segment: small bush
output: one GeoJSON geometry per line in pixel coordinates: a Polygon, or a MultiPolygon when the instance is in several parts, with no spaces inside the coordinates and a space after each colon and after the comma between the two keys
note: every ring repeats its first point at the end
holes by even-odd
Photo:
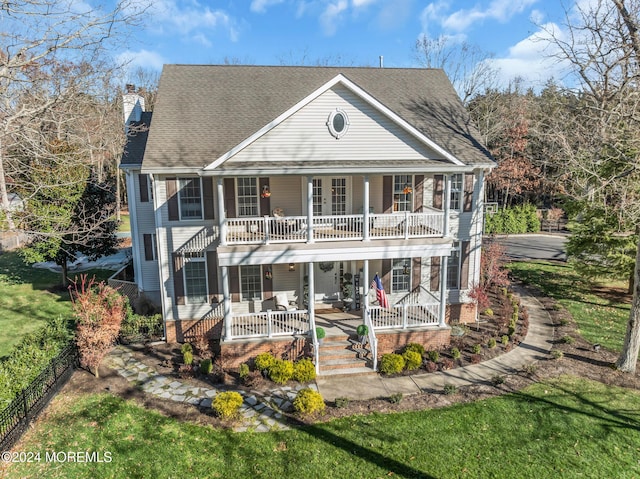
{"type": "Polygon", "coordinates": [[[555,349],[554,349],[550,351],[550,353],[553,358],[558,360],[559,359],[563,358],[564,355],[562,351],[555,349]]]}
{"type": "Polygon", "coordinates": [[[399,354],[389,353],[382,356],[380,363],[380,372],[388,375],[400,373],[404,369],[405,361],[403,357],[399,354]]]}
{"type": "Polygon", "coordinates": [[[402,356],[404,360],[404,369],[408,371],[412,371],[419,368],[422,364],[422,356],[418,352],[411,350],[403,352],[402,356]]]}
{"type": "Polygon", "coordinates": [[[189,365],[189,366],[193,364],[193,353],[187,350],[183,352],[183,362],[185,365],[189,365]]]}
{"type": "Polygon", "coordinates": [[[239,377],[241,380],[245,380],[249,375],[250,371],[248,364],[244,363],[243,363],[239,365],[238,370],[239,377]]]}
{"type": "Polygon", "coordinates": [[[227,419],[236,417],[243,402],[243,398],[238,392],[232,391],[217,393],[212,403],[212,407],[218,416],[223,419],[227,419]]]}
{"type": "Polygon", "coordinates": [[[439,359],[439,352],[436,350],[432,350],[427,353],[427,357],[432,361],[435,363],[437,363],[439,359]]]}
{"type": "Polygon", "coordinates": [[[393,404],[398,404],[402,401],[403,397],[403,394],[401,393],[396,393],[389,396],[388,401],[393,404]]]}
{"type": "Polygon", "coordinates": [[[501,375],[495,375],[491,378],[491,382],[494,386],[498,386],[505,383],[506,379],[505,376],[501,375]]]}
{"type": "Polygon", "coordinates": [[[429,360],[428,360],[424,362],[424,366],[425,370],[429,373],[433,373],[437,371],[438,369],[438,365],[435,363],[429,360]]]}
{"type": "Polygon", "coordinates": [[[314,380],[316,376],[316,372],[315,367],[312,361],[308,359],[302,359],[294,363],[293,379],[297,381],[302,383],[307,382],[314,380]]]}
{"type": "Polygon", "coordinates": [[[526,374],[530,376],[532,376],[536,374],[537,370],[538,367],[536,363],[527,363],[529,364],[524,364],[522,367],[522,371],[526,374]]]}
{"type": "Polygon", "coordinates": [[[350,399],[345,397],[338,397],[336,398],[335,399],[335,406],[338,408],[344,408],[348,407],[350,403],[350,399]]]}
{"type": "Polygon", "coordinates": [[[470,362],[473,364],[477,364],[481,362],[482,360],[482,358],[480,354],[472,354],[470,358],[470,362]]]}
{"type": "Polygon", "coordinates": [[[324,339],[326,335],[326,331],[321,327],[316,327],[316,335],[318,340],[324,339]]]}
{"type": "Polygon", "coordinates": [[[188,364],[183,364],[179,366],[178,370],[178,374],[180,378],[184,379],[189,378],[194,376],[194,372],[193,367],[191,364],[187,365],[188,364]]]}
{"type": "Polygon", "coordinates": [[[497,343],[495,338],[490,338],[488,341],[487,345],[489,349],[492,349],[496,347],[497,343]]]}
{"type": "Polygon", "coordinates": [[[509,336],[507,335],[503,335],[501,338],[501,343],[506,346],[509,342],[509,336]]]}
{"type": "Polygon", "coordinates": [[[450,353],[451,355],[454,360],[456,360],[460,358],[461,357],[461,353],[459,349],[456,347],[452,347],[450,353]]]}
{"type": "Polygon", "coordinates": [[[294,410],[302,414],[313,414],[317,412],[322,412],[325,408],[325,404],[321,394],[313,389],[306,388],[300,390],[293,402],[294,410]]]}
{"type": "Polygon", "coordinates": [[[273,364],[269,369],[269,378],[274,382],[278,384],[283,384],[292,379],[294,372],[294,367],[293,362],[288,360],[276,359],[273,364]]]}
{"type": "Polygon", "coordinates": [[[482,349],[480,344],[475,344],[474,346],[473,344],[472,350],[473,354],[480,354],[482,349]]]}
{"type": "Polygon", "coordinates": [[[202,360],[200,364],[200,372],[205,375],[207,375],[211,373],[213,369],[213,364],[211,359],[207,357],[207,359],[202,360]]]}
{"type": "Polygon", "coordinates": [[[264,382],[264,378],[260,371],[250,371],[248,375],[243,379],[245,385],[251,388],[257,388],[262,386],[264,382]]]}
{"type": "Polygon", "coordinates": [[[447,395],[453,395],[457,393],[458,392],[458,388],[455,385],[451,384],[445,384],[443,390],[444,388],[444,394],[447,395]]]}
{"type": "Polygon", "coordinates": [[[184,343],[181,347],[181,353],[184,355],[186,352],[193,353],[193,348],[191,344],[189,343],[184,343]]]}
{"type": "Polygon", "coordinates": [[[368,328],[365,324],[361,324],[357,326],[356,331],[357,335],[360,336],[366,336],[368,333],[368,328]]]}
{"type": "Polygon", "coordinates": [[[424,355],[425,351],[425,350],[424,346],[418,343],[409,343],[404,347],[404,352],[411,351],[417,352],[420,356],[424,355]]]}
{"type": "Polygon", "coordinates": [[[269,370],[274,363],[275,363],[276,359],[270,352],[264,352],[266,353],[261,353],[256,356],[254,360],[255,366],[259,371],[269,370]]]}
{"type": "Polygon", "coordinates": [[[491,317],[495,316],[494,315],[494,313],[492,309],[490,308],[486,308],[484,312],[484,315],[491,317]]]}
{"type": "Polygon", "coordinates": [[[569,345],[573,344],[575,341],[575,340],[572,336],[568,335],[566,335],[561,338],[561,340],[562,342],[569,345]]]}
{"type": "Polygon", "coordinates": [[[444,372],[446,370],[452,369],[454,365],[453,360],[452,360],[448,358],[443,358],[440,363],[441,368],[444,372]]]}

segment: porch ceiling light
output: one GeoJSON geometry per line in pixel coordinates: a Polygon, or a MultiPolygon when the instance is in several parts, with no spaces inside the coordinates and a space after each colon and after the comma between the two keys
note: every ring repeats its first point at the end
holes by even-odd
{"type": "Polygon", "coordinates": [[[293,272],[294,270],[295,272],[295,264],[293,263],[289,263],[289,268],[288,266],[289,271],[293,272]]]}

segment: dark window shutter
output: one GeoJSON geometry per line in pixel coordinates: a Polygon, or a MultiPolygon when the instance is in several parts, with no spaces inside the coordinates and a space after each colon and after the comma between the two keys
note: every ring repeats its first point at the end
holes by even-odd
{"type": "Polygon", "coordinates": [[[392,261],[389,259],[382,259],[382,273],[380,277],[385,291],[388,295],[391,291],[390,287],[391,285],[391,279],[392,261]]]}
{"type": "MultiPolygon", "coordinates": [[[[270,215],[271,209],[270,200],[269,196],[264,198],[260,196],[259,200],[260,202],[260,213],[263,215],[270,215]]],[[[263,186],[270,187],[269,180],[268,176],[263,178],[259,178],[258,185],[258,194],[261,195],[262,191],[263,186]]]]}
{"type": "Polygon", "coordinates": [[[217,264],[217,255],[215,251],[206,251],[207,276],[209,293],[209,302],[212,303],[218,302],[219,289],[218,285],[217,264]]]}
{"type": "Polygon", "coordinates": [[[444,182],[443,175],[434,175],[433,199],[433,208],[441,210],[443,209],[444,182]]]}
{"type": "Polygon", "coordinates": [[[413,290],[417,289],[420,285],[421,281],[421,257],[416,257],[412,259],[412,280],[411,289],[413,290]]]}
{"type": "Polygon", "coordinates": [[[420,212],[423,210],[424,194],[424,175],[415,175],[414,179],[415,183],[414,188],[414,212],[420,212]]]}
{"type": "Polygon", "coordinates": [[[148,179],[148,175],[146,174],[139,174],[138,176],[140,195],[140,202],[149,202],[149,198],[148,179]]]}
{"type": "Polygon", "coordinates": [[[226,218],[236,218],[235,188],[235,182],[233,178],[224,178],[224,202],[226,213],[226,218]]]}
{"type": "Polygon", "coordinates": [[[387,214],[393,212],[393,176],[383,176],[383,213],[387,214]]]}
{"type": "Polygon", "coordinates": [[[464,174],[464,195],[463,212],[471,212],[472,210],[473,194],[474,174],[464,174]]]}
{"type": "Polygon", "coordinates": [[[211,220],[215,218],[214,198],[213,187],[213,178],[207,177],[203,177],[202,180],[203,202],[204,208],[204,220],[211,220]]]}
{"type": "Polygon", "coordinates": [[[240,292],[239,275],[239,266],[230,266],[228,272],[229,280],[230,284],[231,302],[239,302],[241,298],[240,292]]]}
{"type": "Polygon", "coordinates": [[[153,242],[152,238],[152,234],[143,234],[144,254],[146,262],[147,261],[153,261],[154,259],[153,242]]]}
{"type": "Polygon", "coordinates": [[[460,282],[460,289],[467,289],[469,285],[469,267],[470,245],[470,241],[461,241],[461,259],[460,282]]]}
{"type": "Polygon", "coordinates": [[[431,257],[430,278],[430,287],[431,291],[439,291],[440,283],[440,270],[441,270],[440,266],[441,260],[440,262],[440,257],[431,257]]]}
{"type": "Polygon", "coordinates": [[[268,299],[273,297],[273,269],[272,265],[263,265],[262,269],[263,275],[263,281],[262,285],[263,293],[263,299],[268,299]],[[268,279],[264,276],[264,272],[271,271],[272,273],[272,278],[268,279]]]}
{"type": "Polygon", "coordinates": [[[167,178],[165,181],[168,211],[168,219],[171,221],[175,221],[179,220],[179,214],[178,191],[178,182],[176,178],[167,178]]]}
{"type": "Polygon", "coordinates": [[[185,296],[184,283],[183,274],[184,276],[183,267],[184,261],[183,257],[179,254],[173,252],[173,271],[174,289],[174,293],[175,301],[177,305],[185,305],[185,296]]]}

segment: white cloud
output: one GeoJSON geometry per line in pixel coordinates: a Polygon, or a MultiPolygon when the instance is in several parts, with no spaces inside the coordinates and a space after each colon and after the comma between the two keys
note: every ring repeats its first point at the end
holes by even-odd
{"type": "Polygon", "coordinates": [[[168,62],[159,53],[143,49],[136,52],[129,50],[121,53],[116,56],[116,62],[119,64],[123,64],[126,71],[130,73],[134,72],[137,68],[141,67],[145,69],[157,70],[161,70],[164,64],[168,62]]]}
{"type": "Polygon", "coordinates": [[[250,6],[250,10],[255,13],[266,13],[267,8],[284,2],[284,0],[253,0],[250,6]]]}
{"type": "Polygon", "coordinates": [[[460,31],[464,30],[474,23],[483,21],[486,19],[492,19],[504,23],[508,21],[513,16],[520,13],[530,6],[537,2],[537,0],[493,0],[486,9],[476,7],[466,10],[459,10],[448,16],[442,23],[445,28],[460,31]]]}
{"type": "Polygon", "coordinates": [[[338,25],[344,13],[348,8],[348,4],[347,0],[338,0],[338,1],[329,3],[326,8],[320,16],[320,22],[326,35],[330,36],[335,34],[338,25]]]}
{"type": "Polygon", "coordinates": [[[378,0],[352,0],[352,3],[354,8],[358,8],[365,7],[376,2],[378,0]]]}
{"type": "Polygon", "coordinates": [[[544,20],[546,15],[542,12],[536,9],[535,9],[531,11],[529,18],[531,22],[537,25],[541,24],[544,20]]]}

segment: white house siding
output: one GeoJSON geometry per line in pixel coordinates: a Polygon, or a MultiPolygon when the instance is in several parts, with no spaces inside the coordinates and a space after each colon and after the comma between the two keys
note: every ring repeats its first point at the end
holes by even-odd
{"type": "Polygon", "coordinates": [[[344,87],[337,85],[307,105],[230,159],[224,164],[241,166],[245,162],[265,161],[274,166],[279,162],[321,160],[328,165],[334,163],[338,173],[345,161],[398,160],[420,160],[426,158],[442,158],[402,128],[344,87]],[[326,124],[329,116],[337,107],[347,113],[350,123],[347,133],[338,140],[330,134],[326,124]]]}
{"type": "MultiPolygon", "coordinates": [[[[270,202],[272,212],[261,212],[261,215],[271,215],[274,208],[283,208],[286,216],[296,216],[303,215],[303,197],[305,198],[304,202],[306,207],[306,186],[303,188],[302,182],[300,176],[278,176],[269,178],[270,189],[271,193],[270,202]]],[[[306,178],[302,179],[306,182],[306,178]]]]}

